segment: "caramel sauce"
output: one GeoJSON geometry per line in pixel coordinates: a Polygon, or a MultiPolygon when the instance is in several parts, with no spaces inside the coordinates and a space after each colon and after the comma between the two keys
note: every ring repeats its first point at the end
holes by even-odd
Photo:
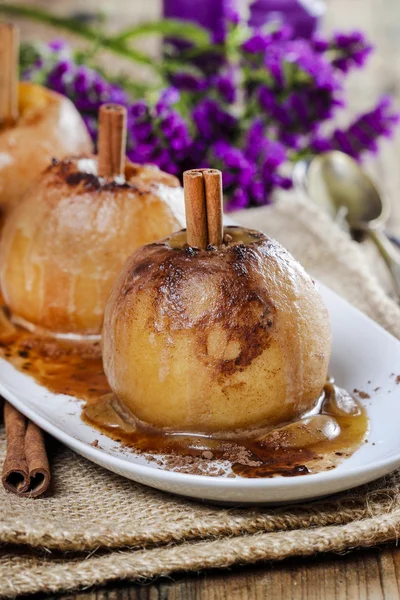
{"type": "Polygon", "coordinates": [[[66,394],[88,401],[93,401],[110,391],[102,366],[100,346],[98,342],[92,342],[57,340],[36,335],[11,323],[4,312],[0,310],[0,356],[6,359],[17,369],[31,376],[40,384],[55,394],[66,394]]]}
{"type": "Polygon", "coordinates": [[[200,459],[207,453],[211,453],[213,459],[229,462],[233,473],[247,478],[302,475],[333,468],[344,458],[352,454],[364,440],[368,429],[368,418],[361,404],[344,391],[334,385],[332,381],[328,381],[312,415],[306,416],[295,422],[270,431],[259,432],[250,437],[239,434],[233,438],[227,434],[225,440],[221,432],[217,438],[200,434],[180,432],[160,432],[135,421],[125,410],[113,394],[108,394],[94,403],[88,403],[84,411],[84,420],[104,432],[115,440],[143,453],[188,456],[200,459]]]}
{"type": "MultiPolygon", "coordinates": [[[[179,470],[176,457],[182,457],[182,465],[187,457],[209,464],[217,460],[221,461],[237,475],[248,478],[281,476],[296,476],[333,468],[345,457],[351,455],[365,439],[368,429],[368,419],[365,411],[359,402],[328,380],[313,413],[295,422],[270,431],[254,432],[250,438],[239,433],[234,437],[218,435],[218,439],[206,435],[181,432],[156,431],[137,422],[123,407],[110,391],[102,366],[99,342],[68,341],[38,336],[10,323],[5,312],[0,311],[0,356],[8,361],[16,368],[32,377],[40,384],[55,394],[66,394],[86,401],[82,414],[83,420],[125,446],[154,458],[158,456],[175,457],[173,468],[179,470]]],[[[167,459],[163,464],[167,469],[169,464],[167,459]]]]}

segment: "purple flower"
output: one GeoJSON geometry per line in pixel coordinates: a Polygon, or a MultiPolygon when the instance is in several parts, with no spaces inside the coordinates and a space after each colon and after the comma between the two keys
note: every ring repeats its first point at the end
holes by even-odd
{"type": "Polygon", "coordinates": [[[283,42],[292,38],[293,34],[292,28],[288,24],[283,24],[270,32],[265,32],[261,29],[256,29],[252,35],[242,45],[242,49],[249,54],[257,54],[261,53],[264,54],[268,47],[275,42],[283,42]]]}
{"type": "MultiPolygon", "coordinates": [[[[75,91],[79,94],[86,94],[89,92],[91,83],[90,78],[91,80],[91,73],[83,66],[76,69],[73,81],[73,87],[75,91]]],[[[97,87],[98,90],[98,84],[97,87]]]]}
{"type": "Polygon", "coordinates": [[[264,57],[264,66],[271,76],[273,80],[274,87],[283,88],[285,83],[284,66],[283,54],[284,52],[283,48],[278,45],[273,45],[275,46],[270,46],[264,57]]]}
{"type": "Polygon", "coordinates": [[[256,173],[256,165],[247,159],[243,151],[233,146],[226,142],[216,142],[211,149],[211,153],[224,174],[224,185],[226,188],[235,187],[240,187],[244,189],[251,183],[256,173]]]}
{"type": "Polygon", "coordinates": [[[143,101],[138,101],[140,102],[136,102],[129,107],[129,112],[131,116],[135,119],[143,119],[148,117],[150,113],[148,105],[143,101]]]}
{"type": "MultiPolygon", "coordinates": [[[[225,22],[215,22],[212,29],[214,38],[221,41],[221,52],[213,48],[200,53],[198,58],[189,61],[191,70],[183,69],[169,77],[170,85],[159,92],[158,98],[150,103],[142,99],[131,99],[121,85],[115,85],[99,71],[77,63],[70,48],[65,44],[40,45],[24,53],[22,76],[39,82],[70,97],[80,112],[94,140],[97,136],[97,112],[103,102],[117,102],[128,107],[127,154],[133,161],[154,163],[167,172],[179,175],[186,169],[200,167],[216,167],[223,171],[224,193],[228,210],[270,203],[274,190],[291,188],[292,180],[284,175],[283,165],[300,156],[337,148],[358,158],[364,150],[375,151],[380,137],[389,137],[399,119],[387,98],[382,99],[375,108],[360,116],[346,129],[333,129],[332,135],[323,135],[322,128],[344,102],[342,82],[351,67],[363,65],[371,47],[360,32],[336,34],[329,40],[315,34],[310,40],[300,39],[288,23],[270,24],[268,30],[257,28],[250,32],[246,41],[235,46],[235,32],[225,49],[226,33],[230,28],[238,27],[238,15],[225,12],[225,22]]],[[[281,0],[280,7],[296,4],[296,0],[281,0]]],[[[191,10],[199,11],[208,1],[196,7],[187,0],[191,10]]]]}
{"type": "MultiPolygon", "coordinates": [[[[299,39],[294,40],[288,39],[284,41],[270,43],[263,55],[263,65],[257,64],[258,69],[255,73],[256,80],[253,80],[253,63],[249,61],[249,68],[247,72],[247,89],[251,95],[256,90],[263,95],[266,86],[270,89],[273,96],[273,105],[281,105],[282,99],[278,94],[285,92],[286,96],[292,89],[297,92],[307,89],[325,90],[336,94],[341,88],[341,84],[335,70],[325,56],[314,50],[310,43],[299,39]],[[263,85],[260,72],[262,65],[265,69],[265,84],[263,85]]],[[[264,97],[263,103],[271,101],[264,97]]]]}
{"type": "Polygon", "coordinates": [[[228,25],[232,26],[236,26],[240,24],[241,18],[240,19],[240,14],[235,8],[236,3],[235,0],[229,0],[231,1],[227,3],[226,8],[225,19],[228,25]]]}
{"type": "Polygon", "coordinates": [[[333,149],[332,143],[329,139],[317,133],[316,133],[314,137],[312,139],[310,145],[313,152],[317,154],[329,151],[333,149]]]}
{"type": "Polygon", "coordinates": [[[321,88],[332,90],[336,89],[340,86],[335,78],[334,71],[330,63],[318,53],[313,50],[309,43],[304,40],[293,40],[286,43],[284,60],[293,64],[311,77],[315,85],[321,88]]]}
{"type": "Polygon", "coordinates": [[[192,112],[192,117],[197,129],[199,135],[204,139],[211,142],[213,140],[226,138],[232,135],[233,130],[237,127],[237,119],[219,105],[217,101],[206,98],[195,106],[192,112]]]}
{"type": "Polygon", "coordinates": [[[334,149],[340,150],[357,159],[366,151],[376,152],[378,147],[377,142],[378,138],[383,137],[389,138],[392,136],[395,126],[399,123],[400,117],[399,113],[394,112],[391,98],[385,96],[380,101],[376,107],[372,110],[359,116],[347,129],[335,129],[333,133],[330,137],[324,137],[317,135],[311,142],[311,147],[315,152],[319,152],[334,149]]]}
{"type": "Polygon", "coordinates": [[[211,154],[210,165],[222,169],[223,175],[224,190],[229,199],[227,203],[227,210],[235,210],[256,205],[265,204],[270,201],[270,195],[274,187],[282,187],[286,189],[291,185],[291,181],[277,172],[278,167],[286,160],[286,150],[279,141],[270,139],[266,135],[264,125],[260,119],[255,119],[248,131],[243,150],[225,141],[216,142],[211,148],[211,154]]]}
{"type": "Polygon", "coordinates": [[[54,39],[48,43],[48,47],[51,51],[56,53],[61,52],[68,49],[68,45],[66,41],[62,39],[54,39]]]}
{"type": "Polygon", "coordinates": [[[231,104],[235,102],[237,94],[236,93],[236,88],[234,80],[234,72],[232,71],[228,74],[216,76],[212,79],[212,85],[217,91],[221,97],[226,103],[231,104]]]}
{"type": "Polygon", "coordinates": [[[341,90],[341,83],[334,68],[323,54],[317,52],[308,41],[297,39],[289,39],[279,43],[271,43],[264,55],[264,65],[270,77],[268,84],[261,83],[257,79],[253,84],[251,69],[247,89],[250,97],[256,96],[258,102],[264,113],[264,121],[276,129],[279,139],[291,148],[299,149],[302,142],[298,135],[308,135],[314,131],[321,122],[331,118],[335,110],[341,103],[338,95],[341,90]]]}
{"type": "Polygon", "coordinates": [[[353,67],[362,67],[366,61],[373,48],[367,41],[363,33],[358,31],[355,31],[348,34],[342,33],[336,33],[333,37],[330,48],[336,51],[336,55],[331,64],[336,68],[346,73],[353,67]]]}
{"type": "Polygon", "coordinates": [[[278,173],[274,173],[271,175],[271,179],[273,186],[279,187],[286,190],[290,189],[293,187],[293,183],[291,179],[292,178],[285,177],[281,175],[278,173]]]}
{"type": "Polygon", "coordinates": [[[52,76],[56,78],[58,77],[60,78],[66,73],[73,71],[75,68],[71,61],[67,60],[64,59],[57,63],[49,76],[49,77],[52,76]]]}
{"type": "Polygon", "coordinates": [[[81,113],[93,138],[96,138],[96,125],[98,108],[105,102],[115,102],[127,105],[128,99],[125,91],[118,86],[112,84],[96,71],[86,66],[75,64],[71,50],[67,44],[57,39],[46,46],[39,46],[39,57],[28,71],[22,74],[23,78],[36,79],[38,72],[42,73],[41,83],[54,90],[69,97],[81,113]]]}
{"type": "Polygon", "coordinates": [[[312,47],[315,52],[322,53],[326,52],[329,48],[330,44],[328,39],[318,33],[314,33],[310,41],[312,47]]]}
{"type": "Polygon", "coordinates": [[[141,163],[148,162],[156,164],[162,169],[173,174],[179,174],[181,170],[181,165],[190,152],[192,141],[187,124],[181,115],[171,107],[179,98],[179,94],[172,87],[162,92],[159,99],[153,108],[142,101],[137,102],[129,107],[128,146],[127,154],[133,161],[141,163]]]}
{"type": "Polygon", "coordinates": [[[212,32],[214,43],[221,43],[225,38],[227,27],[227,23],[234,22],[237,18],[237,14],[235,10],[235,0],[203,0],[195,2],[191,0],[163,0],[163,9],[164,17],[191,21],[196,22],[212,32]]]}
{"type": "Polygon", "coordinates": [[[97,137],[97,131],[98,125],[97,118],[91,115],[82,115],[83,120],[85,124],[92,139],[96,139],[97,137]]]}
{"type": "Polygon", "coordinates": [[[319,123],[330,118],[339,102],[330,90],[308,87],[289,93],[286,98],[282,99],[266,86],[260,86],[258,93],[258,98],[260,105],[265,112],[264,120],[268,123],[274,124],[280,140],[290,147],[298,148],[298,134],[309,134],[317,128],[319,123]]]}
{"type": "Polygon", "coordinates": [[[233,192],[226,206],[227,212],[234,211],[244,209],[248,207],[250,202],[248,195],[244,190],[240,188],[236,188],[233,192]]]}
{"type": "Polygon", "coordinates": [[[180,72],[173,74],[170,78],[171,85],[180,90],[184,90],[194,92],[199,92],[207,88],[208,84],[206,80],[198,78],[190,73],[184,72],[180,72]]]}
{"type": "Polygon", "coordinates": [[[264,34],[260,31],[256,31],[254,35],[246,40],[242,45],[242,49],[246,52],[253,54],[264,53],[270,42],[268,34],[264,34]]]}
{"type": "Polygon", "coordinates": [[[180,72],[173,74],[170,78],[171,83],[177,90],[200,94],[205,92],[214,90],[223,101],[231,105],[236,99],[235,73],[233,68],[223,73],[216,75],[211,75],[208,77],[201,77],[185,72],[180,72]]]}
{"type": "Polygon", "coordinates": [[[160,104],[162,103],[168,107],[173,105],[177,103],[180,99],[180,93],[178,89],[174,87],[168,87],[161,91],[160,97],[158,103],[160,104]]]}
{"type": "Polygon", "coordinates": [[[276,21],[289,24],[293,29],[295,37],[309,38],[315,30],[320,16],[323,12],[324,8],[321,2],[308,3],[306,7],[305,3],[298,0],[257,0],[251,4],[250,11],[251,11],[249,23],[251,27],[261,27],[271,21],[276,21]]]}
{"type": "Polygon", "coordinates": [[[245,154],[248,159],[259,164],[264,168],[267,168],[273,170],[283,163],[287,158],[285,147],[279,141],[268,138],[265,132],[265,126],[260,118],[256,118],[251,125],[247,133],[245,145],[245,154]]]}

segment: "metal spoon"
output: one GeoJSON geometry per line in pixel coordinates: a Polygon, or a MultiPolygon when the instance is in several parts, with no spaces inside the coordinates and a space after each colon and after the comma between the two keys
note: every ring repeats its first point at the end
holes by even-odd
{"type": "Polygon", "coordinates": [[[295,166],[293,177],[295,185],[326,210],[337,221],[355,231],[365,231],[375,243],[386,263],[391,273],[396,291],[400,297],[400,254],[385,234],[383,228],[390,214],[390,206],[387,198],[378,192],[377,188],[369,177],[350,156],[338,151],[331,151],[316,157],[310,161],[302,161],[295,166]]]}

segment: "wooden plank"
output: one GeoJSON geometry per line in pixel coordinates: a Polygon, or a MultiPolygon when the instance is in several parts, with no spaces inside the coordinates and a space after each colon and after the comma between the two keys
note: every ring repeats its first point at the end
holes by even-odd
{"type": "MultiPolygon", "coordinates": [[[[383,549],[372,549],[357,551],[343,555],[327,555],[304,559],[293,559],[277,563],[219,571],[209,571],[193,575],[181,575],[170,578],[163,578],[144,585],[123,583],[81,593],[45,597],[61,600],[246,600],[400,600],[400,549],[393,547],[387,547],[383,549]]],[[[28,599],[36,600],[43,599],[42,594],[28,599]]]]}

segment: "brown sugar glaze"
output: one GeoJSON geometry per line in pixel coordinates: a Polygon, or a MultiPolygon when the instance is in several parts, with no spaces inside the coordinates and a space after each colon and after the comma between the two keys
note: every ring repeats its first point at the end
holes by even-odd
{"type": "MultiPolygon", "coordinates": [[[[53,393],[70,395],[86,402],[81,416],[84,420],[118,442],[141,453],[148,455],[179,456],[182,460],[170,462],[177,471],[183,466],[183,472],[202,472],[208,475],[207,469],[196,470],[185,467],[185,460],[193,461],[199,459],[203,466],[219,460],[235,474],[246,478],[303,475],[333,468],[345,457],[351,455],[365,439],[368,429],[368,418],[360,403],[328,381],[312,414],[279,430],[254,433],[250,437],[237,434],[234,438],[226,439],[180,432],[162,432],[149,429],[137,423],[132,416],[127,414],[116,398],[111,394],[103,371],[100,348],[97,342],[68,341],[40,337],[10,323],[6,314],[3,310],[0,314],[0,355],[20,371],[29,375],[53,393]]],[[[168,469],[168,459],[164,464],[168,469]]]]}

